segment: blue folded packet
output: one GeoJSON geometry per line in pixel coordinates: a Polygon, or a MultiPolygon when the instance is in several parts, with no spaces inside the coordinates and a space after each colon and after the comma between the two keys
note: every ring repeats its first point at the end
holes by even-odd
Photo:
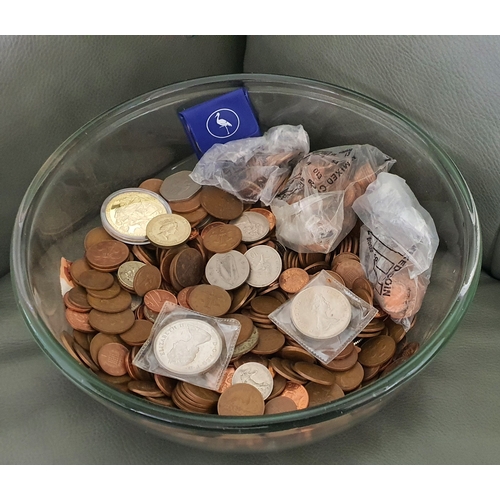
{"type": "Polygon", "coordinates": [[[206,151],[215,144],[223,144],[234,140],[261,136],[261,132],[246,89],[240,87],[239,89],[179,112],[178,114],[191,144],[197,156],[201,158],[206,151]]]}

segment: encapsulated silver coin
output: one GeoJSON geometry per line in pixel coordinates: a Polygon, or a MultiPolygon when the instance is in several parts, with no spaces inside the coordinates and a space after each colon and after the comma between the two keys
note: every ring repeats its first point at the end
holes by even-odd
{"type": "Polygon", "coordinates": [[[253,362],[249,362],[240,366],[234,373],[232,380],[232,385],[240,383],[247,383],[257,388],[262,395],[263,399],[267,399],[271,393],[273,388],[273,378],[268,368],[259,363],[253,362]]]}
{"type": "Polygon", "coordinates": [[[200,190],[202,186],[194,182],[189,176],[191,172],[186,170],[183,170],[175,173],[167,177],[163,182],[160,188],[160,194],[168,201],[173,201],[171,202],[187,200],[192,197],[200,190]]]}
{"type": "Polygon", "coordinates": [[[225,253],[216,254],[211,257],[206,266],[205,273],[207,280],[211,285],[218,286],[226,290],[231,290],[236,288],[243,284],[249,276],[250,270],[250,266],[248,261],[243,254],[237,251],[233,250],[225,253]]]}
{"type": "Polygon", "coordinates": [[[269,222],[265,216],[256,212],[245,211],[239,218],[230,221],[230,223],[239,227],[242,233],[242,241],[250,243],[258,241],[264,238],[270,231],[269,222]]]}
{"type": "Polygon", "coordinates": [[[222,340],[216,329],[204,321],[193,319],[176,320],[162,329],[154,340],[154,353],[160,365],[174,374],[183,375],[191,375],[202,374],[211,368],[218,360],[222,352],[222,340]]]}
{"type": "Polygon", "coordinates": [[[257,245],[247,251],[244,255],[247,259],[250,265],[250,273],[247,282],[250,285],[257,288],[261,288],[267,286],[275,281],[280,275],[282,268],[282,260],[279,253],[268,245],[257,245]]]}

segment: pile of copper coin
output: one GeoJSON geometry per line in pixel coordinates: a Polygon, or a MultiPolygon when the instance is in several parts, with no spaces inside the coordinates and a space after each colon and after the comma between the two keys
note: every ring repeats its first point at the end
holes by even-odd
{"type": "Polygon", "coordinates": [[[85,238],[82,258],[71,263],[69,273],[75,287],[65,294],[66,317],[73,333],[62,332],[61,341],[72,356],[118,390],[129,392],[156,404],[185,411],[233,416],[269,415],[308,408],[333,401],[364,387],[393,370],[416,352],[419,344],[407,341],[403,327],[393,322],[373,301],[373,289],[359,261],[359,225],[354,229],[334,251],[328,254],[299,254],[284,247],[275,238],[275,218],[271,211],[258,205],[245,205],[235,197],[215,187],[193,187],[184,175],[163,180],[149,179],[138,187],[163,195],[173,213],[157,215],[147,226],[148,245],[130,245],[117,240],[102,227],[92,229],[85,238]],[[167,301],[209,316],[238,319],[242,326],[230,363],[217,392],[160,375],[149,373],[135,366],[132,361],[150,335],[153,324],[163,306],[167,301]],[[379,309],[375,317],[356,338],[329,364],[322,363],[274,325],[268,316],[303,288],[313,276],[324,269],[362,299],[379,309]]]}

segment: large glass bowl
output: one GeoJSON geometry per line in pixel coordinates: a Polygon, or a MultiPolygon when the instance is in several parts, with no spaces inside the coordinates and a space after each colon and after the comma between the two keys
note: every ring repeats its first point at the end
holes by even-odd
{"type": "Polygon", "coordinates": [[[302,79],[270,75],[242,74],[206,78],[174,84],[124,103],[93,120],[74,134],[51,155],[32,182],[20,206],[13,235],[11,259],[14,289],[23,315],[35,339],[43,351],[76,386],[117,413],[169,439],[209,449],[231,451],[267,451],[306,444],[350,427],[373,414],[420,372],[452,336],[475,293],[480,269],[481,241],[476,209],[470,192],[455,165],[436,143],[410,121],[376,101],[339,87],[302,79]],[[230,91],[243,85],[247,88],[263,130],[279,124],[302,124],[310,136],[312,150],[329,146],[370,143],[397,160],[392,172],[405,178],[421,203],[433,216],[440,239],[440,245],[434,262],[431,282],[416,325],[409,333],[410,340],[420,341],[421,349],[404,364],[380,380],[335,402],[297,412],[269,416],[241,418],[194,414],[162,407],[115,389],[102,381],[89,370],[75,362],[58,340],[61,331],[67,328],[59,282],[60,258],[77,259],[83,255],[83,238],[88,230],[100,224],[99,211],[103,200],[115,190],[138,185],[142,180],[153,177],[163,178],[174,170],[195,164],[192,151],[177,115],[177,111],[230,91]]]}

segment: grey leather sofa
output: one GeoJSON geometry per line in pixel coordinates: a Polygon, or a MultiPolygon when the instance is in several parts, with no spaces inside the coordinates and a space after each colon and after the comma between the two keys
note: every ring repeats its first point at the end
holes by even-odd
{"type": "Polygon", "coordinates": [[[270,463],[498,463],[500,459],[500,362],[500,244],[497,240],[500,224],[500,37],[298,37],[174,36],[133,37],[0,37],[0,199],[2,203],[0,217],[0,464],[21,463],[270,463]],[[402,112],[434,137],[456,162],[468,182],[478,206],[484,238],[484,269],[475,299],[454,337],[438,356],[402,393],[367,423],[317,444],[280,454],[254,455],[213,454],[162,441],[122,420],[74,387],[49,361],[34,342],[15,305],[9,274],[9,242],[15,215],[26,188],[46,158],[69,135],[94,116],[127,99],[169,83],[197,77],[242,71],[286,74],[335,83],[364,93],[402,112]]]}

